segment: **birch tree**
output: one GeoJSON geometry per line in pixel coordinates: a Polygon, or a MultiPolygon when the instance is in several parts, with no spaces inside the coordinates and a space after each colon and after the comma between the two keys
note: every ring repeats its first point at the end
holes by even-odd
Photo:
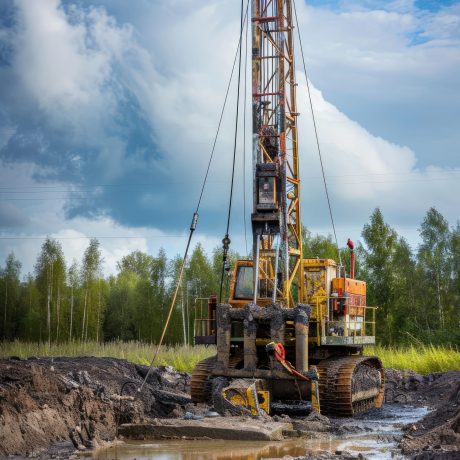
{"type": "Polygon", "coordinates": [[[70,292],[69,307],[69,340],[72,341],[73,337],[74,323],[75,301],[79,281],[78,276],[78,265],[76,260],[74,260],[68,271],[68,284],[70,292]]]}
{"type": "Polygon", "coordinates": [[[427,211],[424,219],[421,224],[420,233],[422,240],[418,253],[418,260],[424,275],[424,285],[427,297],[428,311],[437,311],[437,324],[432,325],[444,329],[445,327],[445,310],[448,299],[447,289],[450,283],[451,268],[450,249],[450,233],[448,223],[442,215],[433,207],[427,211]]]}
{"type": "Polygon", "coordinates": [[[88,340],[88,333],[91,323],[94,334],[94,338],[99,337],[99,333],[97,329],[101,327],[98,323],[98,317],[100,321],[101,309],[103,308],[102,301],[99,295],[101,286],[99,280],[103,274],[101,272],[103,260],[98,239],[91,239],[88,247],[85,251],[83,258],[81,270],[81,277],[84,293],[81,338],[82,342],[88,340]]]}
{"type": "Polygon", "coordinates": [[[58,340],[60,331],[61,309],[61,295],[63,291],[65,280],[65,262],[61,244],[54,239],[47,237],[41,248],[35,267],[37,287],[40,293],[46,317],[46,325],[48,344],[51,344],[52,339],[58,340]],[[53,338],[52,329],[52,324],[53,320],[56,332],[53,338]],[[52,318],[53,309],[55,313],[54,318],[52,318]]]}
{"type": "Polygon", "coordinates": [[[12,330],[15,326],[12,320],[12,311],[16,306],[19,299],[19,292],[21,263],[15,258],[14,253],[10,253],[5,260],[5,267],[1,272],[2,286],[3,290],[2,295],[3,304],[2,339],[5,340],[12,337],[12,330]]]}
{"type": "Polygon", "coordinates": [[[367,282],[367,301],[368,305],[378,307],[376,316],[376,320],[380,327],[377,332],[384,343],[392,343],[394,338],[392,335],[393,309],[395,296],[394,275],[395,252],[397,247],[398,237],[396,231],[387,224],[380,209],[376,208],[370,218],[370,223],[365,225],[363,229],[362,234],[364,241],[364,246],[362,250],[364,255],[363,273],[367,282]]]}

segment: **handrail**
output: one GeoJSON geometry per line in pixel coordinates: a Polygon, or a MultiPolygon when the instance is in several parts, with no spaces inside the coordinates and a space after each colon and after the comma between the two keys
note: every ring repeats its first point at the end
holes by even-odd
{"type": "Polygon", "coordinates": [[[375,314],[377,307],[362,305],[349,305],[350,296],[316,296],[308,302],[312,308],[311,321],[317,323],[316,332],[316,337],[317,343],[320,343],[321,337],[328,336],[361,337],[375,337],[375,314]],[[339,301],[345,301],[345,305],[346,310],[340,319],[332,320],[332,310],[334,306],[333,302],[339,301]],[[366,334],[370,326],[371,334],[366,334]]]}
{"type": "Polygon", "coordinates": [[[216,319],[195,318],[194,323],[194,337],[199,336],[203,336],[212,335],[213,331],[214,333],[216,329],[215,323],[216,325],[216,319]]]}
{"type": "MultiPolygon", "coordinates": [[[[354,344],[354,340],[350,337],[375,337],[376,324],[375,319],[376,311],[378,307],[363,305],[349,305],[350,297],[344,296],[316,296],[308,302],[312,308],[310,323],[317,323],[315,341],[320,345],[322,337],[349,337],[354,344]],[[346,311],[339,319],[332,319],[334,306],[332,301],[345,301],[346,311]]],[[[199,307],[201,317],[195,317],[194,326],[194,337],[198,331],[203,335],[210,335],[215,328],[215,319],[203,318],[202,311],[202,301],[208,298],[196,298],[194,303],[196,314],[199,307]],[[201,301],[199,306],[197,301],[201,301]]]]}

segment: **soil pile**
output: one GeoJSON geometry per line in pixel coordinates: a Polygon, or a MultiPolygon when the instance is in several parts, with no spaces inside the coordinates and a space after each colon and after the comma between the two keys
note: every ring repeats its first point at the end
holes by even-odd
{"type": "MultiPolygon", "coordinates": [[[[190,375],[176,371],[170,367],[154,368],[142,392],[137,391],[149,368],[118,359],[106,358],[61,358],[31,358],[27,360],[7,359],[0,360],[0,457],[12,455],[34,456],[41,451],[43,456],[68,457],[74,450],[95,447],[115,438],[118,424],[136,423],[151,423],[156,418],[179,418],[187,420],[198,420],[209,414],[209,406],[192,404],[190,397],[190,375]]],[[[390,370],[385,370],[387,410],[392,402],[413,406],[427,406],[433,409],[425,418],[407,428],[400,445],[404,454],[418,459],[445,458],[458,458],[460,441],[460,370],[423,376],[411,371],[390,370]]],[[[267,421],[291,422],[293,429],[289,436],[307,437],[311,431],[316,439],[334,433],[344,435],[369,431],[367,417],[378,419],[385,408],[377,409],[377,415],[364,415],[355,419],[330,419],[314,413],[300,419],[283,416],[267,417],[267,421]]],[[[347,458],[345,451],[333,458],[347,458]]]]}
{"type": "Polygon", "coordinates": [[[115,437],[117,423],[139,423],[157,417],[174,417],[183,416],[190,401],[189,393],[190,375],[178,372],[169,367],[160,367],[153,370],[142,392],[137,392],[148,367],[135,365],[123,360],[108,358],[63,358],[31,358],[27,360],[0,359],[0,457],[13,454],[32,455],[38,451],[48,449],[51,444],[67,442],[68,450],[90,448],[105,440],[111,440],[115,437]],[[120,399],[121,386],[125,384],[123,393],[120,399]]]}
{"type": "Polygon", "coordinates": [[[403,453],[419,460],[428,460],[434,458],[440,458],[447,459],[460,458],[460,371],[452,371],[444,373],[436,373],[424,376],[411,372],[391,370],[386,370],[387,386],[387,402],[393,400],[414,405],[425,405],[434,410],[417,423],[406,427],[406,432],[400,444],[403,453]]]}

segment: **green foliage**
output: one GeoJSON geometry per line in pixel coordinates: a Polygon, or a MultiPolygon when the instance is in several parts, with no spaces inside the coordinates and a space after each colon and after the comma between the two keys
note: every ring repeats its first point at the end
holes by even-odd
{"type": "Polygon", "coordinates": [[[451,279],[452,262],[450,252],[451,235],[449,229],[448,223],[440,213],[434,208],[430,208],[427,213],[421,225],[420,234],[422,238],[422,243],[419,248],[418,257],[420,267],[421,279],[425,289],[426,303],[430,306],[427,310],[430,316],[427,326],[429,331],[434,327],[440,329],[444,329],[446,324],[451,318],[453,312],[451,311],[449,299],[452,294],[448,289],[451,279]]]}
{"type": "Polygon", "coordinates": [[[62,299],[65,288],[66,270],[64,256],[61,245],[58,241],[48,237],[43,244],[35,266],[37,288],[40,296],[40,306],[43,313],[40,317],[40,336],[47,339],[49,345],[53,340],[60,341],[61,326],[63,310],[62,309],[62,299]]]}
{"type": "Polygon", "coordinates": [[[377,335],[379,343],[388,345],[399,344],[410,344],[413,337],[424,343],[443,343],[459,344],[457,331],[460,319],[460,311],[458,307],[459,292],[455,276],[455,262],[459,257],[457,253],[457,233],[450,231],[447,222],[436,209],[432,208],[428,211],[421,225],[422,242],[416,256],[406,241],[398,236],[395,230],[385,223],[382,212],[377,208],[371,217],[370,223],[365,225],[362,234],[365,244],[359,249],[362,268],[359,274],[367,283],[367,305],[378,306],[377,315],[377,335]]]}
{"type": "Polygon", "coordinates": [[[102,257],[99,243],[97,239],[91,239],[89,245],[84,254],[81,269],[81,281],[83,293],[83,314],[81,320],[80,336],[82,340],[94,339],[99,340],[100,329],[105,307],[105,298],[103,297],[102,274],[102,257]]]}
{"type": "Polygon", "coordinates": [[[1,337],[4,340],[17,336],[22,320],[22,304],[20,301],[20,278],[21,263],[15,258],[14,253],[10,253],[5,260],[5,268],[1,270],[0,299],[0,305],[2,305],[1,326],[1,337]]]}
{"type": "MultiPolygon", "coordinates": [[[[96,239],[91,240],[81,259],[74,262],[67,268],[60,243],[48,237],[43,244],[35,266],[35,272],[20,279],[21,263],[10,253],[0,271],[0,338],[5,341],[17,339],[51,344],[77,340],[82,342],[133,341],[158,343],[168,315],[182,263],[182,257],[168,259],[163,249],[156,256],[136,251],[121,258],[117,265],[118,273],[108,278],[104,277],[102,270],[103,259],[99,243],[96,239]]],[[[421,243],[416,251],[387,224],[381,211],[376,209],[363,229],[362,242],[356,241],[356,278],[367,281],[367,305],[377,307],[377,339],[379,344],[390,346],[417,343],[460,346],[460,224],[451,229],[441,214],[432,207],[423,219],[420,229],[421,243]]],[[[165,338],[165,344],[192,344],[195,320],[206,315],[208,298],[211,294],[220,295],[222,274],[222,249],[217,247],[209,257],[198,243],[188,258],[165,338]]],[[[314,235],[303,228],[303,254],[305,258],[325,258],[338,259],[338,251],[331,235],[326,236],[314,235]]],[[[222,286],[222,301],[227,300],[231,277],[224,271],[222,286]]],[[[342,263],[349,274],[350,251],[346,248],[340,248],[342,263]]],[[[231,267],[239,255],[231,251],[228,256],[231,267]]]]}
{"type": "Polygon", "coordinates": [[[376,319],[382,339],[386,343],[392,343],[392,327],[393,323],[392,314],[395,297],[394,274],[394,266],[396,259],[395,255],[397,250],[398,239],[396,231],[386,224],[380,209],[376,208],[370,219],[370,223],[365,225],[362,234],[365,245],[363,249],[365,262],[363,269],[367,283],[368,305],[374,306],[378,306],[376,319]],[[380,326],[384,324],[384,329],[380,326]]]}
{"type": "MultiPolygon", "coordinates": [[[[148,343],[136,341],[113,341],[102,343],[91,341],[85,342],[73,341],[49,346],[45,343],[13,341],[0,343],[0,357],[16,356],[24,359],[31,356],[84,356],[111,357],[123,359],[142,365],[149,365],[155,352],[156,348],[148,343]]],[[[445,346],[423,345],[403,347],[387,347],[379,346],[366,348],[365,354],[379,356],[385,368],[406,369],[411,369],[422,374],[460,369],[460,353],[457,348],[445,346]]],[[[216,351],[215,347],[197,346],[185,346],[178,345],[162,347],[157,357],[156,365],[170,365],[181,371],[191,372],[198,361],[214,355],[216,351]]]]}
{"type": "MultiPolygon", "coordinates": [[[[86,342],[74,341],[59,344],[55,343],[50,346],[46,343],[28,342],[15,341],[11,342],[0,342],[0,358],[14,356],[25,359],[31,356],[83,356],[110,357],[124,359],[137,364],[149,365],[157,348],[147,342],[131,341],[126,342],[120,341],[113,341],[102,343],[91,341],[86,342]]],[[[157,356],[155,366],[169,365],[180,371],[191,372],[199,361],[216,354],[216,347],[198,346],[163,346],[157,356]]]]}
{"type": "Polygon", "coordinates": [[[338,252],[337,247],[333,241],[331,234],[326,237],[319,235],[312,235],[310,231],[304,226],[302,230],[303,250],[303,258],[312,258],[329,259],[338,260],[338,252]]]}
{"type": "Polygon", "coordinates": [[[367,348],[364,354],[371,355],[377,355],[382,361],[384,368],[405,369],[410,369],[422,374],[427,374],[435,372],[443,372],[451,370],[460,370],[460,353],[458,349],[450,346],[440,346],[417,344],[416,346],[412,345],[407,347],[386,347],[380,346],[367,348]]]}

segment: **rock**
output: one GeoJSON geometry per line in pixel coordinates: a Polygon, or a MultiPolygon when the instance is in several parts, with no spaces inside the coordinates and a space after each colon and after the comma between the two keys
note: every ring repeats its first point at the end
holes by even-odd
{"type": "Polygon", "coordinates": [[[269,422],[243,417],[232,417],[230,418],[225,418],[197,420],[173,420],[169,419],[157,420],[155,424],[127,424],[120,426],[119,433],[127,439],[134,440],[149,440],[169,438],[180,438],[184,436],[188,438],[205,438],[209,439],[271,441],[283,439],[283,432],[292,430],[292,424],[277,422],[269,422]]]}

